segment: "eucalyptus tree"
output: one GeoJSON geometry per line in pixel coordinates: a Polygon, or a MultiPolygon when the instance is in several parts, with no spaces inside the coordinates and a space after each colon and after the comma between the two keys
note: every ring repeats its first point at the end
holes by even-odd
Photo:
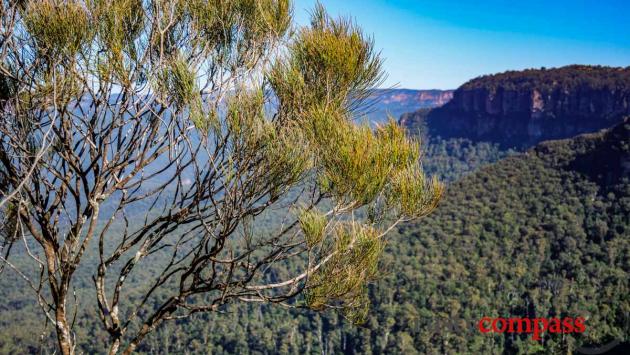
{"type": "Polygon", "coordinates": [[[2,261],[16,272],[21,272],[9,259],[10,246],[20,242],[39,272],[34,275],[21,273],[33,289],[44,314],[54,325],[61,354],[75,353],[73,277],[78,269],[93,272],[94,306],[110,339],[109,353],[132,353],[147,335],[162,323],[200,312],[212,312],[229,302],[263,302],[320,310],[335,308],[357,323],[367,314],[367,284],[376,278],[387,232],[400,222],[430,214],[442,194],[442,184],[423,175],[419,162],[419,146],[392,121],[374,130],[353,122],[375,87],[383,82],[382,62],[371,39],[348,19],[333,19],[318,4],[307,27],[292,25],[292,6],[288,0],[161,0],[1,1],[1,26],[0,179],[4,242],[2,261]],[[271,228],[258,228],[260,220],[280,211],[284,216],[271,228]],[[153,269],[152,280],[130,281],[139,269],[153,269]],[[94,253],[95,263],[85,256],[94,253]]]}

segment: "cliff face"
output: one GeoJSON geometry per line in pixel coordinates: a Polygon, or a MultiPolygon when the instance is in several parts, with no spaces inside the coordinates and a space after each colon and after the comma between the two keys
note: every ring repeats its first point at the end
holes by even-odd
{"type": "Polygon", "coordinates": [[[401,123],[408,126],[415,126],[426,114],[426,122],[430,135],[446,137],[465,137],[473,140],[497,142],[504,146],[522,148],[531,146],[543,140],[566,138],[612,126],[622,120],[623,116],[630,114],[630,69],[580,66],[572,66],[550,70],[531,70],[520,72],[511,72],[475,79],[465,84],[455,91],[453,99],[445,105],[428,113],[419,112],[414,115],[409,115],[401,117],[401,123]]]}

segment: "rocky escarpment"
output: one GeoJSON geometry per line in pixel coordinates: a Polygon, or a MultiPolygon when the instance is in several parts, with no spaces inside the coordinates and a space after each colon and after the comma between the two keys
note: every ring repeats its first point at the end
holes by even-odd
{"type": "Polygon", "coordinates": [[[554,69],[545,69],[510,72],[477,78],[465,84],[455,91],[453,99],[443,106],[427,112],[423,111],[401,117],[401,123],[409,127],[417,127],[420,121],[425,123],[431,136],[452,137],[461,137],[479,141],[490,141],[499,143],[505,147],[525,148],[544,140],[568,138],[582,133],[593,132],[619,123],[625,115],[630,114],[630,68],[620,68],[585,66],[576,65],[554,69]]]}

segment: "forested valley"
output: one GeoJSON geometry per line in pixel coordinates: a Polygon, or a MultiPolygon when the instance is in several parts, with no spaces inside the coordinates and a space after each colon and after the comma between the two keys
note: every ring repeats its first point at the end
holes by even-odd
{"type": "MultiPolygon", "coordinates": [[[[523,153],[501,151],[496,145],[459,140],[435,140],[425,146],[425,169],[452,182],[438,210],[420,223],[402,225],[389,240],[381,279],[370,287],[371,309],[368,321],[360,326],[353,325],[334,312],[321,314],[266,305],[228,305],[216,313],[198,315],[163,326],[137,350],[148,353],[321,353],[422,353],[560,352],[628,337],[630,246],[630,187],[627,174],[619,164],[629,156],[630,123],[626,121],[612,130],[560,141],[547,142],[523,153]],[[536,314],[585,315],[588,327],[586,334],[573,336],[547,335],[541,343],[534,342],[526,337],[479,334],[475,321],[484,316],[516,315],[531,316],[536,314]]],[[[35,301],[18,274],[4,269],[0,289],[2,295],[0,353],[46,352],[53,340],[51,325],[42,320],[35,301]]],[[[88,306],[77,314],[76,328],[82,339],[91,339],[79,345],[86,353],[99,353],[107,334],[102,331],[93,311],[88,306]]],[[[77,298],[84,304],[93,302],[89,287],[90,275],[84,272],[77,283],[77,298]]],[[[133,274],[134,282],[142,283],[143,274],[133,274]]],[[[13,262],[20,264],[19,252],[14,253],[13,262]]]]}

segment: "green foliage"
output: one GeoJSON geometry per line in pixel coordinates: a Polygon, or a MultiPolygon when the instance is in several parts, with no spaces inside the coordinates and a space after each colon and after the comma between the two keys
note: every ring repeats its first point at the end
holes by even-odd
{"type": "Polygon", "coordinates": [[[435,176],[428,181],[423,172],[415,165],[411,165],[405,169],[400,171],[394,175],[392,185],[387,195],[390,205],[394,206],[399,205],[399,208],[403,215],[413,218],[417,218],[425,216],[432,212],[437,206],[443,193],[444,187],[435,176]]]}
{"type": "Polygon", "coordinates": [[[120,59],[125,49],[129,54],[133,49],[134,43],[141,34],[144,26],[145,13],[141,0],[94,0],[92,3],[94,15],[98,19],[99,29],[98,27],[99,34],[104,46],[110,53],[110,60],[120,59]]]}
{"type": "Polygon", "coordinates": [[[498,161],[509,156],[517,153],[512,150],[505,150],[500,148],[499,144],[488,142],[474,142],[464,138],[438,139],[430,139],[427,144],[422,148],[423,154],[423,162],[422,166],[427,175],[439,177],[440,181],[453,182],[464,176],[473,173],[484,166],[498,161]]]}
{"type": "Polygon", "coordinates": [[[292,16],[290,2],[286,0],[227,0],[215,1],[193,0],[179,3],[186,13],[192,20],[191,26],[200,33],[200,38],[196,39],[201,46],[210,50],[216,54],[218,63],[227,66],[236,64],[251,68],[257,64],[256,57],[267,49],[269,42],[274,38],[284,37],[290,26],[292,16]],[[238,38],[242,39],[235,49],[233,44],[238,38]]]}
{"type": "MultiPolygon", "coordinates": [[[[614,339],[628,339],[627,310],[630,305],[627,262],[630,248],[627,237],[630,225],[629,182],[627,176],[617,175],[615,168],[624,152],[616,148],[627,145],[628,137],[627,133],[601,133],[569,140],[546,143],[524,154],[511,157],[464,178],[450,186],[439,208],[421,224],[409,224],[400,228],[400,233],[409,236],[392,245],[391,254],[397,256],[392,267],[402,267],[409,283],[396,294],[398,302],[415,308],[419,314],[413,324],[397,321],[393,329],[412,333],[419,352],[496,352],[525,353],[543,348],[546,353],[570,351],[583,344],[602,344],[614,339]],[[534,316],[586,316],[587,332],[583,335],[547,335],[543,344],[532,341],[525,336],[484,336],[473,325],[483,316],[511,316],[530,317],[534,316]],[[574,163],[588,161],[597,152],[606,152],[608,164],[589,165],[590,178],[574,163]],[[454,318],[464,320],[464,325],[453,331],[435,324],[451,323],[454,318]],[[423,265],[423,273],[403,268],[405,264],[423,265]],[[605,184],[594,177],[607,174],[609,178],[605,184]]],[[[388,286],[378,284],[379,293],[387,299],[388,286]]],[[[388,282],[392,286],[397,280],[392,276],[388,282]]]]}
{"type": "Polygon", "coordinates": [[[314,11],[311,21],[311,27],[303,28],[298,32],[296,40],[290,45],[287,59],[277,62],[268,78],[283,107],[289,107],[298,112],[312,110],[312,105],[324,102],[348,111],[353,101],[347,102],[350,96],[356,99],[366,98],[369,90],[383,81],[382,60],[375,51],[373,42],[365,37],[357,26],[347,19],[331,19],[320,4],[314,11]],[[335,88],[334,94],[330,92],[329,88],[335,88]]]}
{"type": "Polygon", "coordinates": [[[227,107],[226,121],[230,132],[234,134],[234,140],[240,140],[242,144],[248,146],[247,150],[254,150],[259,148],[260,141],[264,139],[270,129],[273,129],[272,123],[266,119],[264,108],[265,102],[263,90],[259,89],[257,90],[238,90],[234,96],[230,97],[227,107]]]}
{"type": "Polygon", "coordinates": [[[236,3],[245,19],[245,27],[247,30],[245,37],[248,42],[254,43],[263,40],[270,32],[277,36],[281,36],[290,28],[291,14],[291,8],[288,0],[241,0],[236,3]]]}
{"type": "Polygon", "coordinates": [[[24,19],[25,24],[28,30],[35,40],[41,55],[57,59],[61,55],[71,57],[75,55],[90,39],[92,32],[91,24],[89,16],[81,2],[75,1],[59,2],[47,0],[42,1],[32,1],[28,3],[24,19]]]}
{"type": "Polygon", "coordinates": [[[343,20],[332,20],[325,12],[322,6],[318,6],[314,12],[311,22],[311,27],[300,32],[299,39],[291,49],[295,67],[302,69],[301,73],[310,86],[308,89],[316,90],[316,96],[324,95],[326,86],[340,88],[337,99],[344,100],[350,91],[360,91],[364,88],[371,88],[380,79],[381,67],[381,60],[373,55],[373,44],[365,39],[363,35],[351,22],[343,20]]]}
{"type": "MultiPolygon", "coordinates": [[[[264,163],[260,168],[266,170],[266,179],[272,186],[279,185],[289,187],[294,185],[303,180],[304,176],[312,167],[312,161],[309,155],[304,152],[304,137],[299,129],[283,127],[281,128],[276,127],[269,136],[263,151],[264,159],[264,163]]],[[[278,192],[274,191],[273,195],[276,196],[278,192]]]]}
{"type": "Polygon", "coordinates": [[[378,273],[379,258],[383,250],[383,243],[378,231],[373,228],[354,223],[345,223],[335,227],[332,258],[308,278],[305,300],[309,308],[317,310],[322,310],[333,304],[341,306],[349,320],[355,323],[365,323],[369,306],[369,299],[367,295],[367,283],[375,279],[378,273]]]}
{"type": "MultiPolygon", "coordinates": [[[[279,186],[288,188],[299,181],[311,166],[312,157],[305,151],[303,134],[299,128],[289,123],[282,125],[269,119],[265,112],[266,99],[262,89],[241,89],[228,99],[225,121],[226,127],[229,134],[232,150],[236,159],[245,161],[249,164],[256,162],[260,162],[258,169],[261,177],[266,179],[258,182],[260,187],[279,186]],[[260,156],[260,160],[251,158],[260,156]]],[[[221,129],[218,123],[214,128],[221,129]]]]}
{"type": "Polygon", "coordinates": [[[368,126],[357,126],[348,122],[343,115],[322,109],[318,109],[309,115],[311,122],[305,124],[308,136],[317,153],[317,162],[322,166],[320,180],[324,188],[332,194],[335,200],[343,205],[356,205],[361,206],[372,202],[382,193],[398,172],[417,162],[419,152],[418,145],[406,137],[403,130],[391,120],[386,126],[378,128],[375,134],[368,126]]]}
{"type": "Polygon", "coordinates": [[[189,114],[189,118],[200,131],[207,132],[210,127],[216,127],[218,124],[216,115],[205,115],[203,111],[202,104],[201,94],[197,83],[196,72],[190,68],[184,57],[181,54],[174,57],[170,60],[157,78],[157,83],[159,90],[165,97],[169,97],[176,109],[181,110],[188,109],[189,114]]]}
{"type": "Polygon", "coordinates": [[[298,220],[302,231],[306,240],[308,247],[312,248],[320,243],[324,239],[327,222],[326,216],[314,208],[310,210],[305,209],[299,213],[298,220]]]}

